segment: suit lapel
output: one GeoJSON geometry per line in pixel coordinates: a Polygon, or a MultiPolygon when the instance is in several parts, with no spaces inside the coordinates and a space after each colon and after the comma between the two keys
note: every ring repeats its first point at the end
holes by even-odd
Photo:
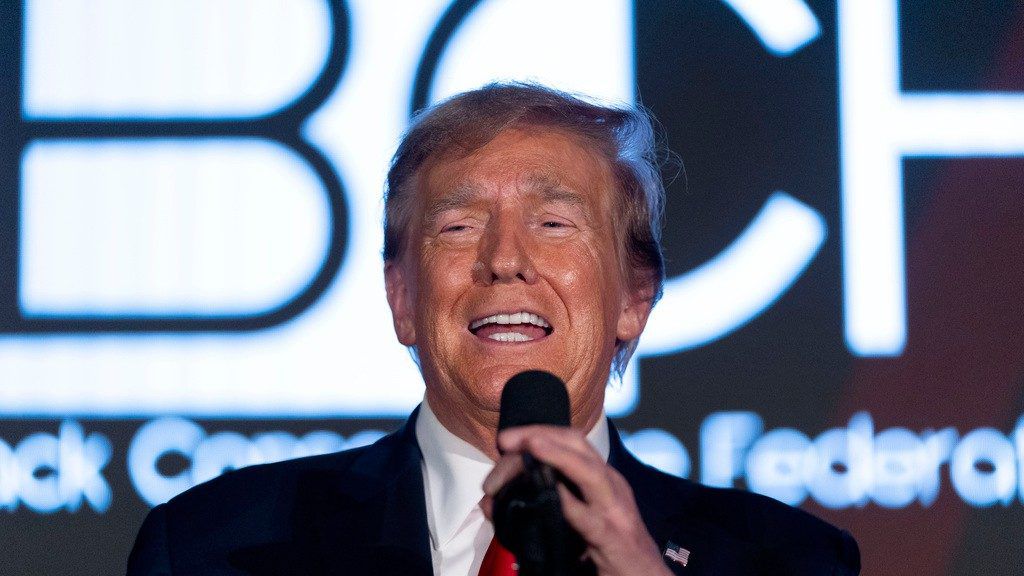
{"type": "Polygon", "coordinates": [[[293,538],[289,541],[274,543],[238,551],[232,561],[236,566],[254,575],[295,574],[324,576],[333,575],[431,576],[432,568],[419,449],[415,438],[414,424],[418,408],[401,429],[351,457],[341,458],[339,468],[304,472],[298,480],[291,521],[293,538]]]}
{"type": "Polygon", "coordinates": [[[687,481],[668,477],[640,462],[625,448],[614,425],[609,420],[610,436],[609,463],[625,477],[632,489],[642,518],[662,554],[672,545],[685,549],[689,554],[686,565],[666,558],[666,563],[674,573],[687,576],[696,576],[714,574],[751,574],[760,572],[749,562],[757,556],[744,549],[746,544],[738,541],[715,526],[698,519],[704,515],[695,513],[694,507],[699,505],[696,495],[698,487],[687,481]]]}
{"type": "Polygon", "coordinates": [[[400,430],[372,447],[339,478],[334,493],[336,501],[319,509],[327,512],[320,520],[307,525],[322,526],[318,533],[309,535],[323,574],[431,575],[432,571],[421,464],[421,454],[415,438],[414,424],[418,413],[418,408],[400,430]]]}

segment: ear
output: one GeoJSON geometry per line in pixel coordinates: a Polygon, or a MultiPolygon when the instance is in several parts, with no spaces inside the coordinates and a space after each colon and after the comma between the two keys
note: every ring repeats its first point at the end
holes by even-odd
{"type": "Polygon", "coordinates": [[[400,343],[406,346],[412,346],[416,344],[414,304],[414,296],[406,272],[400,263],[392,261],[387,261],[384,266],[385,284],[387,300],[392,313],[394,330],[400,343]]]}
{"type": "Polygon", "coordinates": [[[653,298],[649,289],[631,290],[626,289],[623,294],[622,308],[619,313],[616,336],[619,341],[626,342],[638,338],[644,329],[651,311],[653,298]]]}

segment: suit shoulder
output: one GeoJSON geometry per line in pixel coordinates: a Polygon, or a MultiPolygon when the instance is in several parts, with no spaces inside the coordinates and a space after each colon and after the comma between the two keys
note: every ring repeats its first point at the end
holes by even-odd
{"type": "Polygon", "coordinates": [[[246,539],[249,531],[253,531],[252,537],[263,536],[289,526],[297,499],[306,494],[326,493],[326,487],[345,481],[357,483],[367,460],[376,457],[372,445],[339,452],[251,466],[227,472],[220,476],[192,487],[171,499],[163,506],[169,533],[179,535],[192,531],[209,537],[222,536],[227,539],[246,539]]]}
{"type": "Polygon", "coordinates": [[[763,495],[743,490],[735,489],[714,488],[701,485],[699,489],[703,494],[708,503],[708,512],[716,515],[733,526],[738,533],[747,535],[750,539],[768,544],[807,543],[823,543],[833,541],[840,537],[841,530],[808,512],[763,495]]]}
{"type": "MultiPolygon", "coordinates": [[[[696,520],[705,526],[710,526],[723,537],[740,541],[748,548],[761,551],[767,557],[775,557],[780,564],[789,563],[812,566],[834,566],[834,574],[858,574],[860,566],[860,555],[856,542],[850,534],[801,509],[793,507],[767,496],[739,489],[710,487],[663,474],[663,482],[672,486],[677,498],[687,504],[679,516],[681,523],[696,520]]],[[[779,573],[804,573],[794,567],[791,571],[784,569],[779,573]]]]}
{"type": "Polygon", "coordinates": [[[192,487],[171,499],[167,504],[167,509],[178,510],[200,505],[206,506],[213,502],[218,502],[222,506],[229,505],[240,500],[250,500],[279,495],[282,489],[296,484],[300,478],[320,471],[338,473],[343,472],[366,451],[368,446],[355,449],[264,464],[253,465],[230,471],[192,487]]]}
{"type": "MultiPolygon", "coordinates": [[[[413,462],[415,447],[390,435],[371,445],[341,452],[252,466],[229,472],[187,490],[151,511],[135,557],[164,559],[178,574],[235,573],[233,556],[277,544],[291,542],[299,531],[307,527],[308,513],[340,502],[359,501],[374,494],[388,474],[400,465],[413,462]],[[157,556],[149,550],[163,551],[157,556]]],[[[140,560],[135,566],[148,565],[140,560]]]]}

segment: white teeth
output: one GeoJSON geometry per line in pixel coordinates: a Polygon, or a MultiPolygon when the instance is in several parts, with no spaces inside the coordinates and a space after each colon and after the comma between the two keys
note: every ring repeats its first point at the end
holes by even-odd
{"type": "Polygon", "coordinates": [[[503,342],[524,342],[533,340],[534,339],[526,335],[514,332],[507,333],[498,333],[488,336],[490,339],[503,342]]]}
{"type": "Polygon", "coordinates": [[[471,323],[470,330],[474,330],[477,328],[486,324],[493,323],[502,325],[521,324],[531,324],[545,328],[551,327],[546,320],[538,315],[526,312],[517,312],[510,314],[498,314],[489,316],[471,323]]]}

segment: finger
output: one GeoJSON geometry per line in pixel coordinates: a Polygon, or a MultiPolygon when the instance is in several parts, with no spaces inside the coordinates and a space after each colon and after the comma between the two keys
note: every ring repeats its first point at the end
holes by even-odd
{"type": "Polygon", "coordinates": [[[572,444],[561,443],[546,436],[528,438],[523,444],[535,458],[555,468],[579,487],[585,500],[592,504],[609,504],[614,502],[616,489],[619,484],[614,476],[618,474],[595,452],[581,451],[572,444]]]}
{"type": "Polygon", "coordinates": [[[508,429],[499,434],[498,440],[499,446],[509,452],[529,452],[538,459],[556,468],[579,487],[588,502],[610,504],[616,499],[616,474],[610,467],[585,436],[578,430],[562,427],[543,425],[533,425],[508,429]]]}
{"type": "Polygon", "coordinates": [[[501,457],[487,476],[484,481],[482,487],[485,495],[492,497],[510,480],[517,475],[523,470],[523,463],[521,455],[517,453],[512,453],[501,457]]]}
{"type": "MultiPolygon", "coordinates": [[[[509,449],[506,453],[519,452],[529,452],[534,455],[545,448],[542,444],[546,443],[551,445],[554,450],[561,450],[573,453],[577,456],[580,462],[591,462],[593,466],[602,467],[606,465],[605,459],[582,433],[576,430],[563,427],[547,426],[526,426],[503,431],[507,436],[499,435],[499,446],[504,440],[509,449]]],[[[545,462],[553,466],[553,462],[545,462]]]]}
{"type": "Polygon", "coordinates": [[[492,497],[485,494],[481,499],[479,505],[485,516],[489,520],[493,521],[493,503],[494,501],[492,497]]]}
{"type": "Polygon", "coordinates": [[[542,461],[558,469],[580,487],[588,501],[596,500],[608,503],[614,496],[613,491],[608,485],[607,472],[609,468],[603,458],[580,431],[563,427],[535,425],[514,428],[504,431],[499,436],[499,446],[506,448],[510,451],[529,452],[542,461]]]}
{"type": "Polygon", "coordinates": [[[561,506],[564,516],[569,523],[589,544],[593,544],[592,539],[594,528],[595,517],[591,509],[587,504],[576,497],[567,487],[562,484],[558,484],[557,488],[561,502],[561,506]]]}
{"type": "Polygon", "coordinates": [[[625,573],[622,564],[623,560],[629,563],[630,573],[651,574],[664,573],[658,569],[638,568],[641,558],[647,558],[649,565],[657,567],[662,565],[657,547],[644,526],[639,514],[630,506],[602,509],[578,500],[564,485],[558,485],[564,518],[581,536],[587,544],[586,554],[598,566],[598,573],[625,573]],[[637,555],[636,550],[647,552],[637,555]]]}
{"type": "Polygon", "coordinates": [[[499,449],[503,452],[521,452],[526,451],[526,444],[532,439],[541,437],[549,439],[553,442],[578,452],[591,454],[598,459],[602,459],[595,449],[583,433],[578,430],[571,428],[547,425],[530,425],[512,428],[499,432],[497,439],[499,449]]]}

